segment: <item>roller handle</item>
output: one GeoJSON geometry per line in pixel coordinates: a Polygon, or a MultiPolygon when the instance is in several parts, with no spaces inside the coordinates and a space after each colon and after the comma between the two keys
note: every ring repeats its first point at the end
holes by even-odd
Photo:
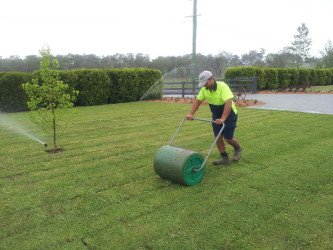
{"type": "MultiPolygon", "coordinates": [[[[187,117],[185,117],[180,124],[172,138],[169,144],[170,147],[173,142],[176,136],[180,130],[180,129],[184,123],[185,121],[186,119],[187,121],[187,117]]],[[[193,120],[203,121],[208,122],[215,123],[215,121],[206,119],[197,118],[193,118],[193,120]]]]}
{"type": "Polygon", "coordinates": [[[206,119],[197,118],[193,118],[193,120],[203,121],[208,122],[215,123],[215,121],[206,119]]]}
{"type": "MultiPolygon", "coordinates": [[[[215,139],[205,159],[203,163],[199,169],[193,169],[193,171],[198,172],[202,170],[206,163],[217,141],[223,130],[225,126],[224,122],[222,125],[222,127],[215,139]]],[[[181,127],[187,118],[188,117],[185,117],[180,124],[178,128],[170,142],[169,145],[170,147],[173,142],[181,127]]],[[[215,121],[211,120],[197,118],[193,118],[193,120],[203,121],[208,122],[215,123],[215,121]]]]}

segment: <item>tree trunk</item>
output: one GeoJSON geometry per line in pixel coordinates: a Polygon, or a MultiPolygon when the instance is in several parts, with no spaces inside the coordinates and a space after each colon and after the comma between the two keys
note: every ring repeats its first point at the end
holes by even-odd
{"type": "Polygon", "coordinates": [[[53,142],[55,150],[57,148],[56,141],[56,123],[55,112],[53,104],[51,104],[52,115],[52,119],[53,135],[53,142]]]}
{"type": "Polygon", "coordinates": [[[56,149],[57,148],[56,141],[56,121],[54,117],[53,119],[53,138],[54,148],[56,149]]]}

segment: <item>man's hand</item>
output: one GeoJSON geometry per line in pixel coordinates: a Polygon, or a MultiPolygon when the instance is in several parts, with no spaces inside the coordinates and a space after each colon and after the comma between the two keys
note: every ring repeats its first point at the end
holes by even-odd
{"type": "Polygon", "coordinates": [[[216,119],[215,122],[217,125],[223,124],[224,122],[224,120],[220,119],[216,119]]]}
{"type": "Polygon", "coordinates": [[[187,120],[193,120],[194,118],[195,117],[191,114],[190,114],[188,115],[187,116],[187,120]]]}
{"type": "Polygon", "coordinates": [[[193,120],[194,118],[194,114],[197,110],[201,104],[203,102],[198,100],[199,99],[196,99],[192,107],[190,112],[187,116],[187,120],[193,120]]]}

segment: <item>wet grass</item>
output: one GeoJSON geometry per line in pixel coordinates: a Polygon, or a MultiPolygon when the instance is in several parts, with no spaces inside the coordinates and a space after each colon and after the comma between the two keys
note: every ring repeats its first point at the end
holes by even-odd
{"type": "Polygon", "coordinates": [[[306,89],[307,92],[326,92],[330,93],[333,92],[333,85],[327,85],[325,86],[313,86],[309,88],[306,89]]]}
{"type": "MultiPolygon", "coordinates": [[[[240,117],[236,134],[244,149],[243,157],[240,163],[215,167],[210,163],[219,156],[215,148],[212,154],[202,183],[192,187],[184,187],[162,179],[154,173],[152,164],[155,153],[160,147],[169,143],[181,120],[191,108],[189,104],[140,102],[79,108],[80,113],[59,142],[64,151],[57,154],[48,154],[42,145],[0,126],[0,156],[1,198],[0,243],[2,249],[199,249],[332,249],[333,215],[333,157],[333,116],[282,111],[274,111],[239,108],[240,117]]],[[[186,122],[173,144],[206,154],[213,140],[209,123],[195,121],[186,122]]],[[[34,134],[43,137],[29,121],[27,113],[9,114],[11,119],[18,121],[34,134]]],[[[202,106],[197,113],[197,117],[209,119],[209,106],[202,106]]],[[[39,138],[50,143],[50,138],[39,138]]]]}

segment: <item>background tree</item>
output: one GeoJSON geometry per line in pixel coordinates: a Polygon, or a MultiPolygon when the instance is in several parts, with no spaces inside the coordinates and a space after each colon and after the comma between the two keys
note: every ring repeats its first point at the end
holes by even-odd
{"type": "Polygon", "coordinates": [[[64,130],[64,125],[61,132],[57,131],[61,128],[60,122],[64,120],[64,114],[74,106],[73,102],[79,92],[74,90],[70,91],[68,84],[64,84],[59,78],[59,74],[55,69],[59,68],[58,61],[55,59],[51,60],[50,47],[40,49],[41,62],[40,60],[40,76],[33,79],[31,83],[26,83],[22,85],[30,100],[27,104],[32,111],[31,115],[32,121],[41,127],[47,134],[51,134],[53,138],[53,145],[55,150],[57,150],[57,139],[64,130]]]}
{"type": "Polygon", "coordinates": [[[38,56],[34,55],[29,55],[28,57],[27,55],[23,61],[24,63],[24,71],[27,72],[33,72],[37,68],[39,67],[40,59],[38,56]]]}
{"type": "Polygon", "coordinates": [[[285,48],[276,53],[271,53],[267,54],[265,58],[267,68],[290,68],[295,66],[294,61],[294,55],[290,52],[289,48],[285,48]]]}
{"type": "Polygon", "coordinates": [[[321,52],[322,57],[321,59],[322,63],[322,67],[325,68],[333,68],[333,45],[331,40],[328,40],[328,41],[325,45],[324,51],[321,52]]]}
{"type": "Polygon", "coordinates": [[[263,67],[265,66],[265,62],[263,61],[265,53],[266,53],[265,49],[261,48],[259,52],[255,50],[251,50],[248,54],[243,54],[241,58],[242,63],[247,66],[254,66],[263,67]]]}
{"type": "Polygon", "coordinates": [[[307,58],[311,55],[309,55],[310,47],[312,43],[312,39],[308,38],[309,32],[309,30],[303,22],[297,29],[297,34],[294,35],[294,39],[295,39],[290,47],[291,52],[294,54],[295,58],[296,68],[299,68],[302,64],[306,58],[307,58]]]}
{"type": "MultiPolygon", "coordinates": [[[[227,67],[246,66],[270,67],[277,68],[291,68],[298,67],[302,65],[311,68],[315,68],[332,67],[330,61],[331,56],[332,42],[328,43],[322,53],[322,58],[316,57],[310,57],[308,53],[311,39],[305,39],[309,47],[304,46],[305,56],[297,50],[302,51],[301,40],[297,40],[299,37],[305,37],[308,32],[303,32],[306,28],[305,24],[304,27],[299,27],[300,32],[305,35],[295,35],[297,39],[292,43],[296,46],[289,46],[284,48],[277,53],[268,53],[265,57],[266,51],[262,48],[259,52],[251,49],[249,53],[243,54],[241,57],[229,52],[223,51],[216,55],[208,54],[210,55],[197,54],[197,66],[201,68],[205,66],[205,69],[209,68],[218,74],[219,77],[223,77],[227,67]]],[[[51,56],[51,59],[57,59],[60,65],[59,70],[86,69],[126,68],[139,68],[137,67],[151,68],[159,70],[164,74],[172,71],[177,68],[191,66],[191,54],[187,54],[182,56],[160,56],[151,60],[147,54],[134,54],[130,53],[126,54],[117,54],[104,56],[97,56],[93,54],[85,55],[72,54],[51,56]]],[[[0,55],[0,72],[32,72],[39,69],[39,56],[30,55],[22,59],[18,56],[12,56],[8,58],[2,58],[0,55]]]]}

